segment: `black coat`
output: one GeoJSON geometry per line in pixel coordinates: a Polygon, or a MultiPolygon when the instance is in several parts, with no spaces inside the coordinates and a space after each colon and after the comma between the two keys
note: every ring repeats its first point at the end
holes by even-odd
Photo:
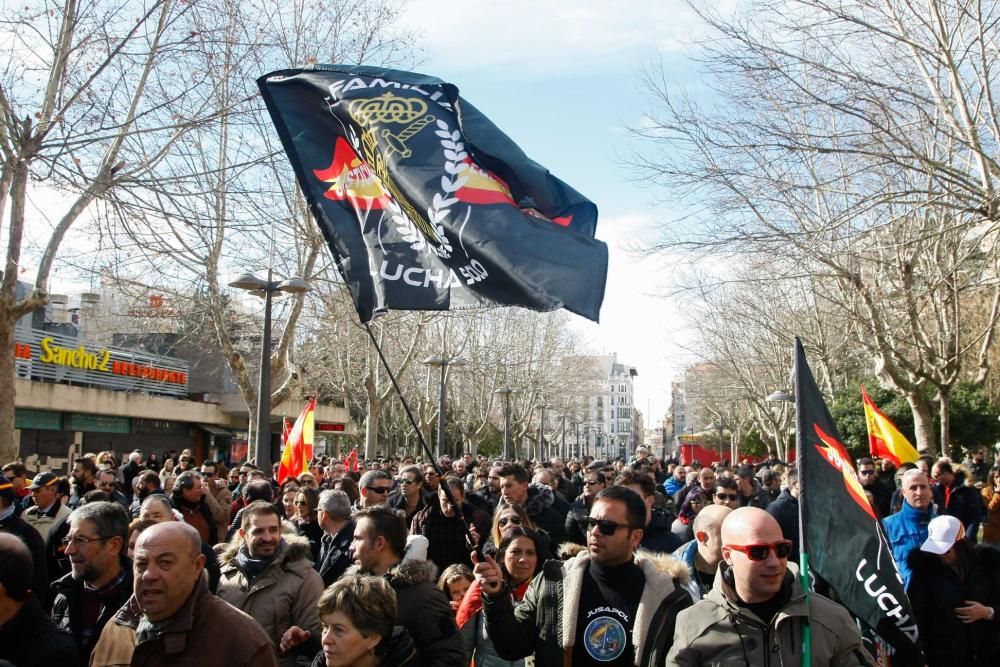
{"type": "Polygon", "coordinates": [[[95,632],[92,637],[84,638],[83,633],[83,581],[74,579],[70,573],[53,582],[51,588],[53,602],[51,616],[54,622],[62,629],[70,633],[82,656],[88,659],[96,644],[105,625],[133,594],[133,578],[131,562],[123,556],[121,566],[125,574],[125,578],[113,594],[102,599],[95,632]]]}
{"type": "Polygon", "coordinates": [[[675,518],[671,513],[654,506],[650,523],[645,528],[640,547],[650,552],[670,554],[682,545],[680,538],[672,532],[671,527],[675,518]]]}
{"type": "Polygon", "coordinates": [[[59,629],[44,612],[36,599],[32,596],[16,615],[9,621],[0,627],[0,659],[9,661],[18,667],[79,667],[85,664],[81,659],[72,637],[67,633],[59,629]]]}
{"type": "Polygon", "coordinates": [[[929,667],[984,667],[1000,665],[1000,553],[991,547],[980,546],[975,548],[973,565],[964,582],[960,581],[954,570],[945,566],[937,556],[916,549],[911,552],[908,561],[913,573],[908,592],[929,667]],[[975,601],[995,609],[997,614],[992,622],[984,620],[969,624],[962,623],[951,610],[963,605],[965,600],[975,601]]]}
{"type": "Polygon", "coordinates": [[[781,528],[784,538],[793,541],[793,550],[789,557],[789,561],[797,563],[799,558],[799,514],[798,499],[792,496],[786,487],[781,493],[776,500],[769,505],[766,511],[774,517],[781,528]]]}
{"type": "Polygon", "coordinates": [[[961,472],[956,472],[954,481],[948,495],[943,485],[938,484],[933,487],[934,502],[938,506],[939,514],[947,514],[960,520],[966,529],[982,520],[984,515],[984,508],[979,490],[969,486],[965,486],[965,475],[961,472]]]}
{"type": "Polygon", "coordinates": [[[17,536],[25,543],[31,553],[33,568],[31,590],[43,608],[48,609],[49,583],[45,542],[36,529],[18,517],[12,516],[0,522],[0,532],[6,532],[17,536]]]}
{"type": "Polygon", "coordinates": [[[334,536],[325,533],[322,537],[319,557],[313,566],[323,579],[324,586],[328,587],[343,575],[346,570],[353,563],[350,551],[350,545],[353,539],[355,524],[354,520],[349,520],[341,530],[334,536]]]}

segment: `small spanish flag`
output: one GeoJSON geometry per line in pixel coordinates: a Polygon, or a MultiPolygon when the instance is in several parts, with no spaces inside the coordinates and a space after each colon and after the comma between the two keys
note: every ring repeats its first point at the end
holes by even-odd
{"type": "Polygon", "coordinates": [[[870,454],[891,460],[897,468],[901,463],[917,461],[919,455],[918,451],[875,404],[862,385],[861,389],[869,438],[870,454]]]}
{"type": "Polygon", "coordinates": [[[315,399],[310,399],[300,414],[291,430],[286,436],[278,473],[278,481],[279,485],[289,477],[296,477],[307,471],[313,447],[315,399]]]}

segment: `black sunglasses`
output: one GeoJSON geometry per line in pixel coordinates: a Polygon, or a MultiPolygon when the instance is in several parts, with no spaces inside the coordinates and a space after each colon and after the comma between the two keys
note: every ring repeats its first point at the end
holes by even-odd
{"type": "Polygon", "coordinates": [[[718,499],[726,501],[733,501],[738,500],[738,494],[733,494],[717,493],[716,496],[718,499]]]}
{"type": "Polygon", "coordinates": [[[522,521],[520,516],[515,515],[507,517],[501,517],[498,521],[498,526],[503,527],[510,523],[514,525],[522,525],[522,521]]]}
{"type": "Polygon", "coordinates": [[[596,526],[602,535],[609,536],[614,535],[617,530],[621,528],[629,528],[628,524],[617,523],[609,520],[596,519],[588,517],[586,523],[588,531],[592,530],[596,526]]]}
{"type": "Polygon", "coordinates": [[[384,495],[390,493],[391,489],[390,487],[367,486],[365,487],[369,492],[373,492],[380,495],[384,495]]]}

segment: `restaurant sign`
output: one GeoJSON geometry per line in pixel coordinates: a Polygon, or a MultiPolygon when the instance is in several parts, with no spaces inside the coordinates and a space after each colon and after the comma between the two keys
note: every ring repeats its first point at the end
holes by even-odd
{"type": "Polygon", "coordinates": [[[132,349],[114,346],[104,346],[38,329],[29,329],[26,334],[18,335],[15,346],[15,365],[18,377],[37,380],[79,384],[116,390],[143,392],[176,396],[187,396],[189,362],[132,349]]]}

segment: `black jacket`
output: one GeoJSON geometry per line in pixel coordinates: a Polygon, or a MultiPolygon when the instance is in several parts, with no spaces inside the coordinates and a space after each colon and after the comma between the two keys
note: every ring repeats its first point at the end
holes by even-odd
{"type": "Polygon", "coordinates": [[[777,499],[767,507],[766,511],[774,517],[781,528],[784,537],[793,542],[793,550],[788,560],[797,564],[799,557],[799,516],[798,499],[792,496],[786,487],[781,493],[777,499]]]}
{"type": "MultiPolygon", "coordinates": [[[[377,663],[378,667],[406,667],[411,666],[415,667],[419,664],[418,655],[412,638],[404,627],[395,625],[391,636],[385,644],[381,647],[384,651],[377,663]]],[[[324,653],[320,650],[311,663],[311,667],[326,667],[327,663],[324,653]]]]}
{"type": "Polygon", "coordinates": [[[353,539],[355,524],[354,520],[349,520],[335,537],[324,532],[321,540],[320,555],[315,563],[314,567],[323,579],[324,587],[328,587],[343,575],[352,562],[350,550],[350,545],[353,539]]]}
{"type": "Polygon", "coordinates": [[[640,548],[653,553],[662,553],[671,554],[682,545],[681,539],[670,530],[675,517],[662,508],[654,507],[650,523],[644,529],[643,538],[640,544],[640,548]]]}
{"type": "Polygon", "coordinates": [[[969,486],[965,486],[965,474],[960,471],[954,474],[954,481],[948,494],[943,484],[936,484],[933,488],[934,503],[938,506],[939,513],[949,515],[959,519],[966,529],[982,520],[984,513],[984,508],[979,490],[969,486]]]}
{"type": "Polygon", "coordinates": [[[19,667],[79,667],[84,664],[71,636],[58,628],[44,612],[36,599],[32,596],[16,615],[8,622],[0,626],[0,659],[8,661],[19,667]]]}
{"type": "Polygon", "coordinates": [[[564,528],[564,518],[553,507],[554,495],[551,489],[547,486],[539,484],[531,484],[528,488],[528,493],[525,505],[525,511],[536,526],[546,531],[555,550],[560,544],[566,540],[564,528]]]}
{"type": "MultiPolygon", "coordinates": [[[[415,515],[410,528],[410,535],[422,535],[428,539],[427,559],[431,561],[442,571],[452,564],[459,563],[471,567],[470,553],[471,549],[467,542],[464,524],[456,517],[448,517],[441,511],[439,503],[429,505],[415,515]]],[[[475,526],[481,540],[485,539],[490,529],[489,519],[483,513],[467,503],[463,503],[462,510],[466,523],[471,526],[475,526]]]]}
{"type": "Polygon", "coordinates": [[[981,546],[975,548],[973,565],[964,582],[935,555],[916,550],[911,551],[908,561],[913,571],[908,592],[929,667],[951,667],[960,665],[964,667],[993,666],[1000,664],[1000,553],[991,547],[981,546]],[[953,609],[964,605],[965,600],[975,601],[994,608],[996,616],[992,622],[984,620],[968,624],[962,622],[955,616],[953,609]]]}
{"type": "Polygon", "coordinates": [[[566,539],[569,541],[577,544],[586,545],[586,535],[587,529],[586,522],[589,515],[589,509],[586,504],[582,495],[570,505],[570,509],[566,516],[564,524],[566,539]]]}
{"type": "Polygon", "coordinates": [[[121,565],[125,574],[125,578],[114,594],[102,599],[95,633],[90,638],[84,638],[82,631],[83,599],[84,581],[75,579],[69,573],[52,583],[51,589],[53,602],[51,616],[53,621],[62,629],[70,633],[81,655],[88,659],[105,625],[133,594],[133,577],[131,563],[123,556],[121,565]]]}
{"type": "Polygon", "coordinates": [[[43,608],[48,609],[49,583],[45,542],[34,528],[16,516],[12,516],[0,522],[0,532],[6,532],[17,536],[25,543],[31,553],[33,568],[31,591],[43,608]]]}

